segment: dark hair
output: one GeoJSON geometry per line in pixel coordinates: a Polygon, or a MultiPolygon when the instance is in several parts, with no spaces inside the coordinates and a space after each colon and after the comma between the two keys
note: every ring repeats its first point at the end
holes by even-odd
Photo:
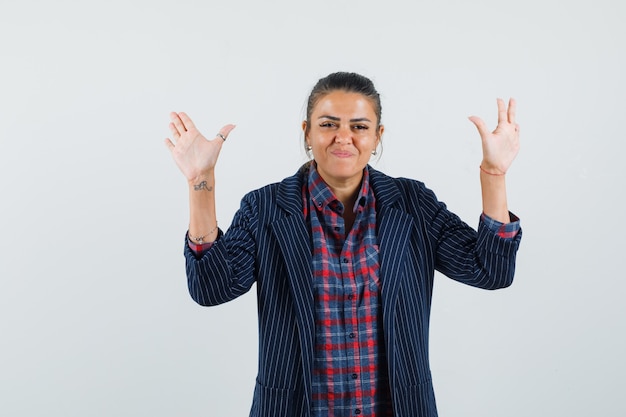
{"type": "Polygon", "coordinates": [[[312,89],[307,102],[306,119],[307,124],[305,135],[308,134],[311,124],[310,118],[315,106],[321,98],[330,93],[336,91],[343,91],[351,93],[357,93],[362,95],[371,101],[377,118],[377,128],[380,126],[382,110],[380,97],[372,81],[368,78],[359,74],[351,72],[335,72],[319,80],[312,89]]]}

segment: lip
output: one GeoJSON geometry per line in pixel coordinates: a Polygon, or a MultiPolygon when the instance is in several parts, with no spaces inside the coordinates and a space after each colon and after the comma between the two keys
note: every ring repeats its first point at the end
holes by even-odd
{"type": "Polygon", "coordinates": [[[352,156],[352,153],[348,151],[336,150],[332,151],[331,150],[331,154],[336,157],[341,158],[348,158],[352,156]]]}

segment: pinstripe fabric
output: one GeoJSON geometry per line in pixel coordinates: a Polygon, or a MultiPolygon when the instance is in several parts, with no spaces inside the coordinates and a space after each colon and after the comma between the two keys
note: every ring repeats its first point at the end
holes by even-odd
{"type": "MultiPolygon", "coordinates": [[[[198,260],[185,241],[186,266],[190,296],[201,305],[214,305],[229,301],[248,291],[256,281],[259,328],[259,360],[257,377],[250,417],[310,416],[311,406],[314,331],[314,304],[311,261],[311,238],[304,221],[301,191],[305,178],[302,171],[282,181],[251,192],[244,197],[228,231],[198,260]]],[[[421,182],[402,178],[391,178],[369,167],[371,184],[376,197],[382,304],[389,377],[395,417],[432,417],[437,415],[428,357],[428,331],[434,272],[438,270],[456,280],[480,288],[495,289],[509,286],[513,280],[516,252],[522,235],[521,231],[512,239],[502,239],[481,221],[476,232],[450,212],[421,182]]]]}

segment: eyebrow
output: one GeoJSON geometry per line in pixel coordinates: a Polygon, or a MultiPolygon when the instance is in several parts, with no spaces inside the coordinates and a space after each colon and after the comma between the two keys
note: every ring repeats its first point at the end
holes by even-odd
{"type": "MultiPolygon", "coordinates": [[[[341,120],[339,117],[327,115],[323,115],[317,118],[319,119],[329,119],[335,121],[339,121],[341,120]]],[[[367,121],[365,122],[370,122],[372,121],[365,117],[361,117],[363,118],[358,118],[350,119],[350,122],[360,122],[367,121]]]]}

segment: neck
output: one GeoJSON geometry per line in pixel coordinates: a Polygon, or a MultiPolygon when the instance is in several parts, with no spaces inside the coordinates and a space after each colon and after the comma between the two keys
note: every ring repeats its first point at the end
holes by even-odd
{"type": "Polygon", "coordinates": [[[333,186],[329,184],[329,187],[334,194],[337,198],[343,205],[345,210],[351,212],[354,206],[360,187],[360,183],[355,187],[339,187],[333,186]]]}
{"type": "Polygon", "coordinates": [[[346,210],[351,212],[361,187],[363,179],[363,171],[358,175],[346,178],[338,178],[327,175],[318,167],[317,170],[319,175],[337,198],[343,205],[346,210]]]}
{"type": "Polygon", "coordinates": [[[363,176],[361,175],[360,177],[343,180],[334,179],[330,181],[323,177],[322,177],[328,186],[347,211],[352,211],[353,208],[360,189],[363,176]]]}

